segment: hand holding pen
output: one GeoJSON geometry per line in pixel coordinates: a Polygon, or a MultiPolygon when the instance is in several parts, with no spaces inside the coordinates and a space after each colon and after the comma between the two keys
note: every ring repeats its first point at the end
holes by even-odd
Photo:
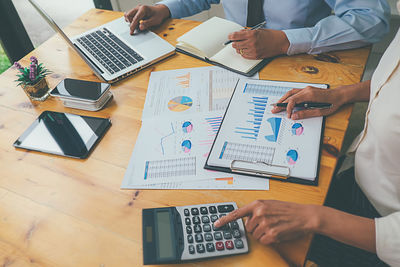
{"type": "Polygon", "coordinates": [[[333,113],[341,106],[345,103],[342,98],[342,92],[340,88],[336,89],[323,89],[309,86],[303,89],[293,89],[286,93],[277,103],[272,105],[276,106],[272,109],[272,113],[277,113],[286,110],[288,118],[295,120],[313,117],[329,115],[333,113]],[[295,107],[301,107],[304,109],[294,110],[295,107]]]}
{"type": "MultiPolygon", "coordinates": [[[[263,22],[262,22],[250,28],[249,30],[254,30],[259,29],[265,25],[266,25],[266,21],[265,21],[263,22]]],[[[225,46],[235,41],[236,40],[229,40],[224,43],[225,46]]]]}
{"type": "Polygon", "coordinates": [[[225,44],[230,45],[235,49],[238,54],[247,59],[262,59],[271,57],[287,53],[290,43],[286,35],[283,31],[261,28],[267,23],[265,22],[257,25],[250,29],[245,29],[232,33],[228,37],[229,41],[225,42],[225,44]]]}

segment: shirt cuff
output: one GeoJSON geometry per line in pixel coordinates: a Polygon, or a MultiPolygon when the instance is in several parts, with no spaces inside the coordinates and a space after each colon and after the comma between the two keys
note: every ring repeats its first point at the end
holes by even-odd
{"type": "Polygon", "coordinates": [[[162,4],[168,7],[169,10],[171,15],[171,18],[179,18],[183,17],[179,14],[180,9],[180,5],[179,1],[173,0],[164,0],[157,3],[155,5],[162,4]]]}
{"type": "Polygon", "coordinates": [[[377,255],[380,259],[391,266],[400,266],[400,212],[396,212],[384,217],[375,219],[376,243],[376,247],[377,255]]]}
{"type": "Polygon", "coordinates": [[[287,55],[293,55],[303,53],[308,53],[311,49],[312,42],[313,36],[310,28],[301,28],[299,29],[295,29],[283,30],[283,31],[286,35],[290,43],[290,45],[287,52],[287,55]]]}

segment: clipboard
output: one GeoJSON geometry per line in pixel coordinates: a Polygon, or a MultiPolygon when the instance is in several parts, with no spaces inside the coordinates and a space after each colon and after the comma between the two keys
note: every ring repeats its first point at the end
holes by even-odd
{"type": "MultiPolygon", "coordinates": [[[[325,119],[321,118],[321,129],[318,134],[319,142],[318,141],[317,161],[315,169],[316,174],[314,179],[310,180],[299,177],[296,177],[289,166],[284,164],[275,164],[275,163],[257,160],[245,160],[235,159],[230,162],[229,166],[223,167],[208,163],[215,147],[221,132],[224,128],[223,126],[231,106],[237,104],[232,102],[241,80],[239,80],[236,85],[236,86],[224,115],[221,126],[214,141],[206,161],[204,168],[209,170],[246,175],[262,178],[266,178],[286,182],[318,186],[318,177],[320,166],[321,150],[323,139],[323,132],[325,124],[325,119]]],[[[329,89],[329,84],[318,84],[324,88],[329,89]]],[[[311,84],[305,83],[297,83],[305,86],[303,88],[311,84]]],[[[286,83],[284,82],[272,81],[275,83],[286,83]]]]}

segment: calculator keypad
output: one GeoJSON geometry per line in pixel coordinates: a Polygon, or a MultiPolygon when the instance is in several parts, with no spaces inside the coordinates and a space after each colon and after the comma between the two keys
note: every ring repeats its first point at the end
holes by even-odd
{"type": "Polygon", "coordinates": [[[247,242],[244,233],[244,227],[241,219],[230,223],[219,228],[214,227],[214,222],[236,208],[231,203],[222,203],[220,204],[213,204],[190,207],[185,207],[181,211],[185,217],[181,219],[185,221],[185,223],[183,227],[186,228],[186,244],[187,250],[193,259],[199,257],[201,258],[235,254],[247,252],[247,242]]]}

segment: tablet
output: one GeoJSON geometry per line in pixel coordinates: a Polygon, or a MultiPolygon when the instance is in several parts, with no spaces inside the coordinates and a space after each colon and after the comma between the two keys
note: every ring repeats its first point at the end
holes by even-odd
{"type": "Polygon", "coordinates": [[[91,151],[107,130],[111,125],[111,119],[83,116],[72,114],[48,111],[44,111],[36,120],[14,143],[14,147],[37,151],[64,156],[76,158],[87,158],[91,151]]]}

